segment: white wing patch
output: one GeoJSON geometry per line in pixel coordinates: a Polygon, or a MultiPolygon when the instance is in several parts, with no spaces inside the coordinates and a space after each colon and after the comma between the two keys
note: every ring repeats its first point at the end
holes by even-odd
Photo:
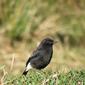
{"type": "Polygon", "coordinates": [[[27,71],[31,69],[32,69],[32,67],[30,63],[28,63],[27,68],[26,66],[25,71],[27,71]]]}

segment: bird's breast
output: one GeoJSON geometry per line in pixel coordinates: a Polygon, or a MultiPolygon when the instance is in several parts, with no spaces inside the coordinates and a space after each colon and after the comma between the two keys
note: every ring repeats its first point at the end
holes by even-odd
{"type": "Polygon", "coordinates": [[[49,49],[48,51],[48,48],[45,52],[45,56],[43,56],[43,61],[47,64],[49,64],[51,60],[53,52],[53,49],[49,49]]]}

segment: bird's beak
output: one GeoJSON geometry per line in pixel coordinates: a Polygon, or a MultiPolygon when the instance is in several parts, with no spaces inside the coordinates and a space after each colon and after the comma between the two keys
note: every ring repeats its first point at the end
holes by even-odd
{"type": "Polygon", "coordinates": [[[57,40],[55,40],[54,43],[55,44],[59,41],[57,40]]]}

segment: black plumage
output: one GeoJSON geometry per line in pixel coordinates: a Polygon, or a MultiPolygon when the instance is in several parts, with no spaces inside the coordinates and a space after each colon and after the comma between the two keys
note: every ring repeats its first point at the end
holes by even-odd
{"type": "Polygon", "coordinates": [[[29,69],[33,68],[41,70],[39,69],[41,69],[45,68],[50,62],[52,57],[53,51],[53,44],[55,43],[53,39],[49,38],[44,38],[46,39],[42,40],[40,44],[37,48],[32,54],[31,56],[26,63],[26,65],[25,69],[23,73],[23,75],[26,75],[29,69]]]}

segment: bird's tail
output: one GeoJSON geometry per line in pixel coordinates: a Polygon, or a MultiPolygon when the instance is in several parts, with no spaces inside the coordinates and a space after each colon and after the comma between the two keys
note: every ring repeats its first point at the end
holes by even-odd
{"type": "Polygon", "coordinates": [[[28,72],[29,71],[25,71],[25,69],[22,75],[26,76],[28,72]]]}
{"type": "Polygon", "coordinates": [[[29,62],[26,66],[24,71],[23,74],[24,75],[26,76],[28,72],[32,67],[29,62]]]}

